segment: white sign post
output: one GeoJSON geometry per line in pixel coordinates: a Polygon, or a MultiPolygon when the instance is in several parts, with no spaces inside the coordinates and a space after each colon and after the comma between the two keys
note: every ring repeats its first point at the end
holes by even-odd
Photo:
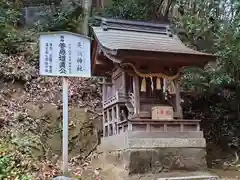
{"type": "Polygon", "coordinates": [[[61,76],[63,79],[63,145],[62,149],[63,167],[63,174],[66,175],[68,174],[68,81],[67,77],[91,77],[90,58],[90,40],[88,37],[68,32],[55,32],[53,33],[44,33],[40,34],[40,75],[47,76],[61,76]]]}

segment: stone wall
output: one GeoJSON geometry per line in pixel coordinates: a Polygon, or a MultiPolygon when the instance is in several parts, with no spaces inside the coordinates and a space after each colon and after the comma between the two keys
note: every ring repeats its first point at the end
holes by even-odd
{"type": "Polygon", "coordinates": [[[41,23],[47,22],[47,20],[45,16],[45,13],[48,11],[50,11],[50,6],[30,6],[28,7],[22,8],[21,13],[22,14],[20,18],[21,25],[22,24],[27,26],[31,26],[38,21],[43,22],[41,23]]]}
{"type": "Polygon", "coordinates": [[[206,170],[207,168],[205,157],[206,156],[206,152],[204,148],[159,148],[157,149],[140,149],[136,150],[131,149],[123,153],[123,156],[129,161],[125,160],[125,163],[128,162],[127,165],[129,174],[146,173],[156,173],[174,171],[178,170],[195,171],[206,170]]]}

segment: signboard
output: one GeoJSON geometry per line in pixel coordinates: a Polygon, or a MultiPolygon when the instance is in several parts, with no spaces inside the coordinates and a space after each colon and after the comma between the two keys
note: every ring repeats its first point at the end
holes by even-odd
{"type": "Polygon", "coordinates": [[[91,77],[90,58],[90,39],[87,37],[72,33],[68,32],[55,32],[53,33],[44,33],[40,35],[40,75],[52,76],[79,77],[91,77]]]}
{"type": "Polygon", "coordinates": [[[68,174],[68,78],[65,77],[91,77],[90,58],[90,39],[87,37],[72,33],[68,32],[55,32],[53,33],[42,33],[40,36],[40,75],[51,76],[62,76],[63,82],[63,129],[62,133],[63,141],[62,153],[63,161],[63,173],[64,175],[68,174]]]}

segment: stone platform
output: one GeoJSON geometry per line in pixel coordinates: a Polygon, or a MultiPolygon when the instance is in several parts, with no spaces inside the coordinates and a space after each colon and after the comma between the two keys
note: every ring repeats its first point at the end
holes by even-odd
{"type": "Polygon", "coordinates": [[[173,172],[169,173],[153,174],[147,174],[143,177],[142,175],[134,175],[126,179],[129,180],[164,180],[217,180],[219,179],[218,176],[211,174],[213,173],[198,171],[194,171],[196,172],[173,172]]]}
{"type": "Polygon", "coordinates": [[[199,131],[200,132],[127,132],[120,134],[108,137],[104,137],[101,142],[100,149],[105,155],[109,162],[121,164],[125,167],[130,175],[134,174],[143,173],[154,173],[169,172],[178,170],[193,171],[205,171],[207,168],[205,157],[206,155],[206,149],[205,151],[206,143],[203,137],[203,133],[199,131]]]}

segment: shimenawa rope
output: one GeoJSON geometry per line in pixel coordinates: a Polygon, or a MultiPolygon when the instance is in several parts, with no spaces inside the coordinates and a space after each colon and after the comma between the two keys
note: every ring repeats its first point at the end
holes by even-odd
{"type": "Polygon", "coordinates": [[[121,65],[126,66],[131,66],[136,74],[140,77],[145,78],[150,78],[155,77],[160,78],[164,78],[168,80],[172,81],[178,78],[179,78],[181,72],[184,67],[180,68],[176,74],[172,76],[169,76],[162,73],[143,73],[137,70],[137,68],[131,63],[125,63],[121,65]]]}

